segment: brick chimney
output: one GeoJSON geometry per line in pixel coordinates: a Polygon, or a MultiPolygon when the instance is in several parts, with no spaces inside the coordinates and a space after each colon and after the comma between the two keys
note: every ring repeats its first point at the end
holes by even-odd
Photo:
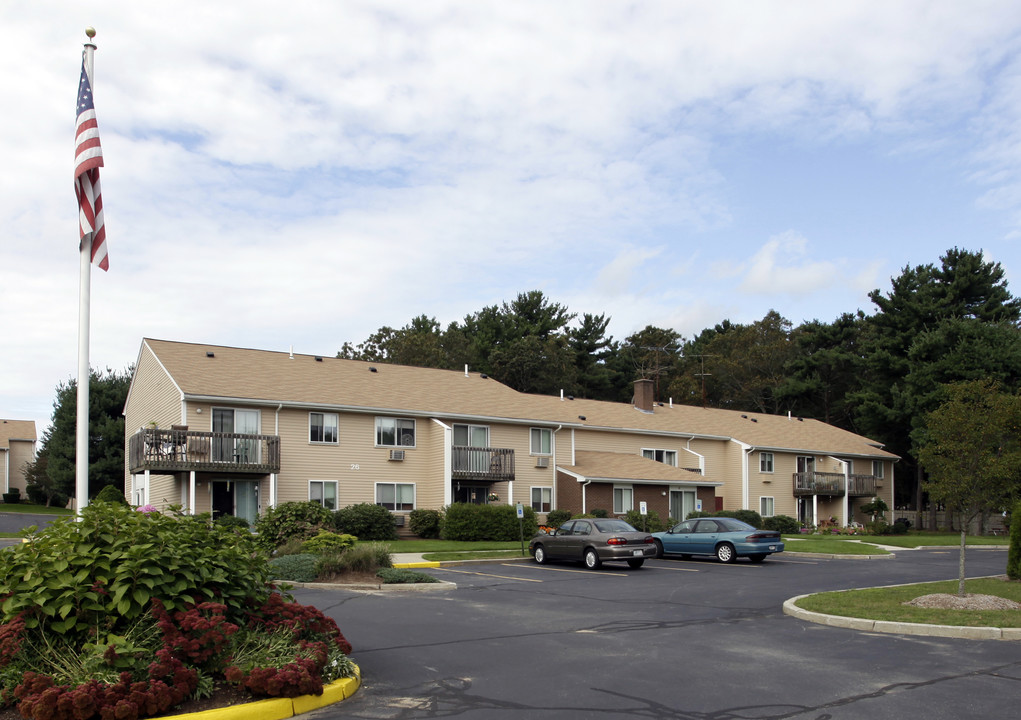
{"type": "Polygon", "coordinates": [[[653,412],[654,400],[654,387],[653,380],[649,379],[639,379],[634,382],[634,406],[638,409],[645,412],[653,412]]]}

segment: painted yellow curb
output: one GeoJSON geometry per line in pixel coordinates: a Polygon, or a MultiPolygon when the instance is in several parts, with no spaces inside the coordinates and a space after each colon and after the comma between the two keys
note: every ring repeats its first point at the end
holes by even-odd
{"type": "Polygon", "coordinates": [[[442,563],[433,561],[419,561],[421,562],[398,563],[393,564],[393,568],[436,568],[441,567],[442,563]]]}
{"type": "Polygon", "coordinates": [[[188,713],[169,716],[172,720],[282,720],[344,700],[353,696],[360,686],[360,669],[356,664],[354,677],[339,679],[325,686],[322,695],[306,695],[294,698],[274,698],[193,713],[188,713]]]}

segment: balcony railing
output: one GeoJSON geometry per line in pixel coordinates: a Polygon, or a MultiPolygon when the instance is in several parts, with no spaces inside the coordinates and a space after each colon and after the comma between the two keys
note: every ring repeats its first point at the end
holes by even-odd
{"type": "Polygon", "coordinates": [[[215,472],[255,473],[263,474],[280,472],[280,449],[279,436],[237,433],[191,431],[182,429],[142,429],[129,439],[129,460],[130,472],[135,473],[147,470],[154,472],[169,472],[190,471],[215,472]]]}
{"type": "MultiPolygon", "coordinates": [[[[844,495],[845,481],[845,475],[840,473],[810,472],[794,473],[794,495],[798,496],[809,495],[817,495],[840,496],[844,495]]],[[[853,497],[874,496],[876,491],[876,477],[871,475],[853,474],[847,477],[848,485],[848,495],[853,497]]]]}
{"type": "Polygon", "coordinates": [[[452,478],[457,480],[500,481],[511,481],[515,479],[514,450],[501,448],[485,448],[462,446],[452,446],[452,478]]]}

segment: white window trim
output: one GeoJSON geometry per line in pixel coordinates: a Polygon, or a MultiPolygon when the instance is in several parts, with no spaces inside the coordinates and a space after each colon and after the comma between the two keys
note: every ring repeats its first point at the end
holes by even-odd
{"type": "MultiPolygon", "coordinates": [[[[549,503],[550,510],[554,509],[552,505],[553,501],[553,486],[531,486],[529,492],[529,497],[530,505],[538,512],[549,512],[546,510],[536,509],[534,506],[534,500],[533,493],[537,490],[548,491],[549,495],[549,503]]],[[[540,505],[543,503],[540,499],[540,505]]]]}
{"type": "Polygon", "coordinates": [[[533,427],[529,429],[529,451],[531,456],[552,456],[553,440],[552,430],[548,428],[533,427]],[[532,432],[537,431],[548,434],[550,450],[549,452],[543,452],[534,448],[532,444],[532,432]]]}
{"type": "MultiPolygon", "coordinates": [[[[323,500],[325,500],[325,485],[334,485],[334,501],[335,507],[331,509],[335,511],[340,508],[336,507],[339,502],[338,498],[339,490],[339,482],[335,480],[317,480],[311,479],[308,481],[307,496],[309,501],[313,501],[311,490],[312,484],[317,483],[323,485],[323,500]]],[[[325,502],[320,501],[324,508],[326,507],[325,502]]]]}
{"type": "Polygon", "coordinates": [[[764,452],[760,451],[759,456],[759,472],[766,474],[775,474],[775,455],[771,452],[764,452]],[[769,459],[769,470],[763,469],[763,460],[767,455],[769,459]]]}
{"type": "Polygon", "coordinates": [[[314,445],[339,445],[339,414],[325,412],[309,411],[308,432],[309,444],[314,445]],[[335,422],[334,427],[337,439],[332,441],[326,440],[312,440],[312,427],[313,429],[312,418],[313,415],[319,415],[323,417],[324,437],[327,426],[326,419],[330,417],[334,418],[335,422]]]}
{"type": "Polygon", "coordinates": [[[759,500],[760,507],[759,511],[762,518],[775,516],[776,512],[775,507],[775,496],[760,496],[759,500]],[[772,507],[772,512],[768,515],[763,512],[763,501],[767,499],[772,507]]]}
{"type": "Polygon", "coordinates": [[[373,439],[375,447],[394,448],[399,448],[404,449],[417,447],[417,423],[415,419],[411,418],[395,416],[376,416],[373,425],[373,439]],[[414,443],[410,445],[400,444],[399,428],[395,427],[395,444],[381,444],[378,442],[379,438],[379,420],[391,420],[398,421],[402,420],[411,422],[413,427],[414,443]]]}
{"type": "Polygon", "coordinates": [[[391,510],[388,508],[391,512],[411,512],[408,510],[396,509],[396,486],[410,486],[412,489],[412,504],[411,511],[417,508],[417,483],[387,482],[376,482],[374,485],[374,504],[384,505],[378,501],[378,491],[381,486],[393,486],[395,489],[395,508],[391,510]]]}
{"type": "Polygon", "coordinates": [[[613,487],[612,496],[613,514],[624,514],[634,509],[634,486],[629,484],[615,484],[613,487]],[[618,489],[627,490],[630,503],[628,507],[622,507],[622,509],[618,511],[616,507],[616,492],[618,489]]]}

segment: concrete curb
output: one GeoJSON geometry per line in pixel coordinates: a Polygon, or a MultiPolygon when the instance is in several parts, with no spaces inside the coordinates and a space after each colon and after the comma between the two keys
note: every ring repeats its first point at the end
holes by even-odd
{"type": "Polygon", "coordinates": [[[839,627],[867,632],[982,640],[1005,640],[1016,641],[1021,640],[1021,628],[978,627],[939,625],[875,620],[825,614],[805,610],[796,606],[796,601],[816,593],[796,596],[785,601],[783,605],[783,613],[801,620],[834,627],[839,627]]]}
{"type": "Polygon", "coordinates": [[[343,678],[324,686],[322,696],[306,695],[293,698],[273,698],[237,705],[212,709],[194,713],[187,713],[166,716],[179,720],[283,720],[351,698],[361,685],[361,670],[355,665],[356,675],[352,678],[343,678]]]}
{"type": "Polygon", "coordinates": [[[843,554],[805,552],[789,551],[785,550],[784,557],[803,557],[821,559],[836,559],[859,560],[887,560],[896,558],[896,554],[892,553],[880,555],[865,555],[843,554]]]}

